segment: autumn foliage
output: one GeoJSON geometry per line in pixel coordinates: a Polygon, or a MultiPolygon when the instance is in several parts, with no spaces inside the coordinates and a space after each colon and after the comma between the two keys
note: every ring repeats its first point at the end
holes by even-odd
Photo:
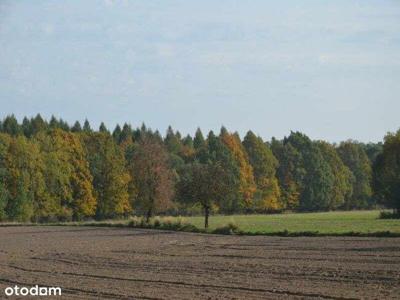
{"type": "Polygon", "coordinates": [[[0,221],[43,221],[118,218],[136,214],[145,216],[149,220],[154,214],[190,214],[205,213],[205,226],[211,213],[231,214],[236,213],[277,213],[285,210],[304,211],[324,211],[340,209],[361,209],[382,205],[399,210],[399,180],[398,175],[399,133],[387,135],[384,144],[364,144],[349,140],[336,146],[324,141],[313,141],[303,133],[293,132],[282,140],[273,139],[267,142],[249,130],[242,140],[238,133],[231,133],[224,126],[218,136],[212,130],[205,136],[199,128],[193,137],[189,135],[183,136],[169,127],[164,137],[157,131],[153,131],[144,125],[134,129],[128,124],[118,125],[111,133],[103,122],[98,130],[93,130],[87,120],[81,125],[78,121],[71,127],[64,120],[53,118],[48,122],[39,115],[31,119],[25,118],[20,124],[14,116],[7,116],[0,124],[0,221]]]}

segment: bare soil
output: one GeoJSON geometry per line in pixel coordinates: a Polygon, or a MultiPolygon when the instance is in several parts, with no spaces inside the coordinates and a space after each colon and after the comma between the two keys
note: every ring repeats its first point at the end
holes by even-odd
{"type": "Polygon", "coordinates": [[[0,227],[0,298],[5,298],[4,288],[8,286],[30,286],[38,284],[45,286],[58,286],[62,288],[63,299],[314,299],[400,299],[400,238],[313,237],[301,237],[293,238],[252,236],[225,236],[150,230],[86,227],[41,227],[0,227]]]}

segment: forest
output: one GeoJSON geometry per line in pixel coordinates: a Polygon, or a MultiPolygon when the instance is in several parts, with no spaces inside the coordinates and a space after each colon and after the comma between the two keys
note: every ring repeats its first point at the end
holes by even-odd
{"type": "Polygon", "coordinates": [[[400,207],[400,130],[386,135],[383,142],[366,144],[351,140],[335,144],[319,140],[312,140],[303,133],[292,132],[281,140],[273,138],[267,142],[249,130],[243,138],[222,127],[219,133],[209,132],[205,135],[199,128],[193,136],[183,136],[169,127],[164,136],[143,125],[136,129],[126,123],[122,126],[118,125],[111,131],[102,122],[98,130],[92,129],[88,121],[71,125],[61,119],[53,117],[48,121],[38,115],[32,118],[25,117],[20,124],[14,115],[6,116],[0,123],[0,221],[41,222],[119,218],[134,215],[144,216],[148,220],[155,215],[206,215],[206,228],[209,214],[270,213],[367,209],[379,207],[391,208],[398,214],[400,207]]]}

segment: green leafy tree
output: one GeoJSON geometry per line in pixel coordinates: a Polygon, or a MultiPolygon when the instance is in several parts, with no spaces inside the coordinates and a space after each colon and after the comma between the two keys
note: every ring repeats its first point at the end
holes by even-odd
{"type": "Polygon", "coordinates": [[[345,165],[349,168],[353,175],[353,192],[351,196],[346,198],[345,203],[345,208],[348,209],[364,208],[371,207],[373,203],[371,184],[372,176],[372,168],[368,157],[363,148],[359,143],[351,141],[342,142],[337,149],[339,155],[345,165]]]}
{"type": "Polygon", "coordinates": [[[218,179],[218,183],[222,186],[228,186],[229,188],[221,201],[218,201],[218,205],[222,213],[229,213],[238,212],[244,209],[245,205],[242,197],[240,181],[240,167],[232,152],[222,140],[211,131],[210,131],[207,137],[206,146],[205,148],[200,148],[198,153],[196,161],[205,164],[209,164],[218,165],[225,170],[225,176],[218,179]]]}
{"type": "Polygon", "coordinates": [[[299,209],[306,211],[328,210],[330,206],[330,194],[333,188],[335,179],[328,163],[324,158],[321,151],[318,146],[314,143],[305,135],[298,132],[292,132],[289,137],[285,137],[282,144],[275,142],[274,148],[276,149],[277,155],[281,165],[278,173],[282,186],[287,198],[286,201],[292,200],[293,195],[298,196],[298,201],[299,209]]]}
{"type": "MultiPolygon", "coordinates": [[[[9,199],[8,191],[4,183],[5,182],[0,182],[0,222],[6,220],[7,220],[6,205],[7,207],[8,197],[9,199]]],[[[3,174],[0,174],[0,176],[3,176],[3,174]]]]}
{"type": "Polygon", "coordinates": [[[7,214],[10,220],[21,222],[26,222],[31,221],[35,214],[34,211],[34,201],[33,197],[32,192],[27,185],[29,181],[29,175],[26,171],[22,171],[18,178],[16,178],[14,193],[10,198],[6,210],[7,210],[7,214]]]}
{"type": "Polygon", "coordinates": [[[300,206],[300,196],[302,189],[302,183],[305,173],[306,172],[301,163],[301,156],[298,150],[293,147],[290,143],[284,143],[275,139],[273,139],[271,143],[271,148],[275,156],[279,162],[279,166],[277,170],[277,176],[281,192],[281,199],[285,208],[285,209],[294,210],[300,206]]]}
{"type": "Polygon", "coordinates": [[[5,221],[8,217],[6,211],[7,204],[9,200],[9,193],[7,183],[8,177],[7,160],[8,154],[8,150],[11,139],[11,137],[7,134],[0,133],[0,221],[5,221]]]}
{"type": "Polygon", "coordinates": [[[394,210],[395,214],[400,215],[400,129],[395,133],[390,133],[385,136],[382,154],[377,155],[373,170],[373,186],[375,195],[385,206],[394,210]]]}
{"type": "Polygon", "coordinates": [[[95,192],[95,197],[97,198],[96,217],[98,219],[112,218],[117,216],[126,215],[132,211],[132,208],[129,199],[128,189],[131,178],[125,168],[126,164],[123,151],[115,144],[111,135],[103,132],[91,133],[82,135],[82,137],[85,147],[91,173],[93,177],[93,185],[95,192]]]}
{"type": "Polygon", "coordinates": [[[182,173],[181,179],[177,187],[178,192],[180,196],[179,200],[188,203],[198,203],[202,206],[205,218],[204,227],[207,229],[209,225],[209,217],[213,206],[220,205],[220,202],[224,201],[226,194],[229,193],[229,185],[225,184],[230,181],[224,178],[229,175],[219,163],[211,164],[203,164],[196,162],[195,163],[186,165],[182,173]],[[220,180],[215,180],[217,178],[220,180]]]}
{"type": "Polygon", "coordinates": [[[320,141],[317,144],[325,160],[328,164],[331,172],[334,178],[333,186],[331,188],[328,194],[329,198],[329,209],[333,210],[343,206],[345,202],[345,199],[351,197],[352,193],[353,185],[352,187],[353,176],[351,172],[347,166],[345,166],[338,154],[334,146],[326,142],[320,141]]]}
{"type": "Polygon", "coordinates": [[[18,136],[10,141],[6,158],[6,164],[8,172],[7,180],[7,184],[9,195],[9,200],[6,207],[6,213],[10,219],[18,221],[28,221],[40,216],[44,213],[48,198],[43,175],[43,163],[38,144],[25,138],[25,136],[18,136]]]}
{"type": "Polygon", "coordinates": [[[253,169],[250,163],[246,152],[239,138],[238,134],[230,134],[223,128],[221,131],[220,137],[222,141],[227,147],[231,152],[233,157],[237,163],[239,167],[239,189],[240,197],[243,202],[243,206],[247,209],[251,208],[252,204],[253,197],[256,190],[256,185],[254,181],[253,169]]]}
{"type": "Polygon", "coordinates": [[[371,166],[375,163],[377,156],[383,152],[383,144],[382,142],[374,143],[371,142],[366,144],[360,143],[361,146],[364,150],[368,157],[370,161],[371,166]]]}

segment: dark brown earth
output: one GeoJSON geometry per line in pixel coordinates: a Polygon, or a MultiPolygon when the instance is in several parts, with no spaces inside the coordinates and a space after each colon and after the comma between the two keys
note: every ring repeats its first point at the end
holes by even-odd
{"type": "Polygon", "coordinates": [[[133,229],[82,227],[0,227],[0,297],[5,298],[4,287],[17,285],[22,286],[40,285],[49,286],[61,286],[64,299],[293,299],[315,298],[328,299],[400,299],[400,238],[311,237],[284,238],[280,237],[264,237],[226,236],[133,229]]]}

